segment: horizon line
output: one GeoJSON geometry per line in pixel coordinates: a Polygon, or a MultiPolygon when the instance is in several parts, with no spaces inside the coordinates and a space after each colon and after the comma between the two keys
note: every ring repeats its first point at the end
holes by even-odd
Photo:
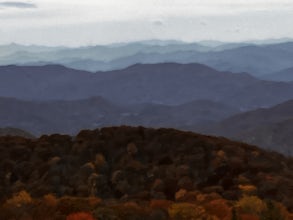
{"type": "Polygon", "coordinates": [[[195,40],[191,41],[186,41],[178,39],[158,39],[154,38],[129,41],[120,41],[108,43],[95,43],[97,44],[92,43],[77,45],[66,45],[62,44],[58,45],[42,44],[27,43],[29,44],[16,42],[4,43],[0,43],[0,47],[3,46],[24,46],[31,47],[35,46],[53,48],[59,47],[68,48],[82,48],[100,46],[121,46],[129,44],[142,43],[152,45],[152,41],[155,46],[157,41],[157,45],[160,45],[159,42],[164,43],[169,43],[167,44],[161,45],[163,46],[175,44],[201,44],[203,45],[209,43],[213,43],[221,45],[228,44],[236,44],[243,43],[259,45],[266,44],[273,44],[293,42],[293,37],[284,37],[282,38],[271,38],[255,39],[251,39],[235,41],[230,41],[210,39],[195,40]]]}

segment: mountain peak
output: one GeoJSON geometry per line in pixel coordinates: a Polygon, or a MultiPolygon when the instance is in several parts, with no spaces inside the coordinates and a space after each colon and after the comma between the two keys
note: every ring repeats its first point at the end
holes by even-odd
{"type": "Polygon", "coordinates": [[[133,65],[126,68],[126,70],[130,70],[145,69],[151,69],[149,68],[155,69],[174,70],[178,69],[183,70],[196,70],[216,71],[216,70],[206,65],[197,63],[192,63],[184,64],[173,62],[162,62],[164,63],[146,64],[138,63],[133,65]]]}

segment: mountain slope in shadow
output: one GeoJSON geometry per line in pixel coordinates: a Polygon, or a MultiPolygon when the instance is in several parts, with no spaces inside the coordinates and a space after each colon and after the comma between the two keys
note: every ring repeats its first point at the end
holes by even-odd
{"type": "Polygon", "coordinates": [[[262,147],[279,151],[288,154],[292,154],[292,139],[291,135],[293,130],[292,122],[293,116],[293,101],[291,100],[270,108],[266,108],[258,109],[251,111],[235,115],[224,120],[211,126],[205,131],[208,133],[220,135],[244,141],[249,143],[256,144],[262,147]]]}
{"type": "Polygon", "coordinates": [[[176,106],[171,106],[155,104],[125,105],[121,106],[110,102],[100,97],[94,97],[89,99],[69,101],[48,101],[44,102],[34,101],[24,101],[11,98],[0,98],[0,124],[4,126],[16,127],[24,129],[29,131],[36,135],[45,134],[58,133],[73,134],[82,129],[87,129],[113,125],[140,125],[152,127],[171,127],[188,129],[189,125],[198,125],[209,123],[214,123],[239,112],[238,110],[229,106],[223,104],[205,100],[196,101],[176,106]]]}

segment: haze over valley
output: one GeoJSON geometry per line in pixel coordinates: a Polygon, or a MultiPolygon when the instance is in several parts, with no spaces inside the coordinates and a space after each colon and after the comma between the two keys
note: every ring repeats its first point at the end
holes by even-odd
{"type": "MultiPolygon", "coordinates": [[[[239,130],[232,128],[233,134],[227,130],[228,118],[238,114],[243,114],[247,111],[255,111],[279,105],[293,99],[293,83],[290,79],[290,67],[292,48],[290,42],[279,42],[273,45],[268,42],[240,43],[201,42],[195,43],[186,43],[178,41],[158,41],[153,40],[124,44],[76,48],[32,46],[25,46],[14,44],[3,46],[1,52],[2,62],[8,64],[0,67],[1,119],[2,127],[10,127],[21,128],[35,135],[58,133],[70,134],[75,135],[79,130],[106,126],[129,125],[153,127],[170,127],[192,131],[218,134],[259,145],[263,147],[285,153],[291,153],[290,146],[285,137],[277,144],[269,137],[275,135],[273,130],[263,126],[275,126],[269,123],[270,118],[277,117],[284,118],[272,123],[280,123],[291,118],[292,109],[284,104],[284,110],[290,113],[285,118],[282,112],[277,112],[263,118],[261,114],[253,119],[254,125],[249,128],[243,127],[239,130]],[[102,71],[101,63],[106,64],[114,70],[102,71]],[[264,74],[268,69],[277,71],[284,68],[286,70],[275,73],[264,74]],[[62,60],[71,60],[74,65],[65,64],[62,60]],[[200,60],[205,64],[195,63],[200,60]],[[73,68],[76,63],[79,67],[73,68]],[[117,69],[119,65],[124,68],[117,69]],[[262,117],[263,121],[257,122],[262,117]],[[219,69],[214,68],[221,65],[219,69]]],[[[228,126],[236,126],[234,122],[228,126]]]]}
{"type": "Polygon", "coordinates": [[[171,1],[160,0],[140,1],[130,0],[118,1],[70,0],[58,1],[53,0],[11,1],[0,1],[0,219],[7,220],[86,220],[117,219],[176,220],[180,219],[225,220],[293,220],[293,214],[293,59],[292,2],[288,0],[265,0],[245,1],[241,0],[171,1]]]}

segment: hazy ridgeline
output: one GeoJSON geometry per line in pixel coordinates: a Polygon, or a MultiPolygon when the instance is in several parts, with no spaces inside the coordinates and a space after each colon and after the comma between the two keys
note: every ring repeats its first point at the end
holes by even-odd
{"type": "Polygon", "coordinates": [[[144,41],[132,43],[75,48],[11,45],[1,46],[0,55],[0,89],[1,100],[0,119],[1,127],[13,127],[23,129],[35,135],[58,133],[75,134],[82,129],[93,128],[116,125],[129,125],[153,127],[168,127],[226,136],[291,155],[291,139],[293,108],[289,101],[293,98],[293,86],[291,70],[291,62],[293,55],[293,43],[287,42],[272,44],[268,42],[248,43],[185,43],[177,41],[144,41]],[[273,111],[279,108],[283,111],[273,111]]]}

